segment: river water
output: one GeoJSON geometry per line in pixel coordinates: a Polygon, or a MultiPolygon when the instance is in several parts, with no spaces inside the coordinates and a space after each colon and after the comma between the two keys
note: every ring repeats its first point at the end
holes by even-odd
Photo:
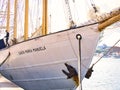
{"type": "MultiPolygon", "coordinates": [[[[93,75],[89,78],[91,79],[84,79],[82,83],[83,90],[120,90],[120,58],[116,58],[110,57],[112,58],[103,58],[95,65],[93,69],[95,71],[91,74],[93,75]]],[[[93,63],[95,60],[98,60],[98,57],[94,57],[93,63]]]]}

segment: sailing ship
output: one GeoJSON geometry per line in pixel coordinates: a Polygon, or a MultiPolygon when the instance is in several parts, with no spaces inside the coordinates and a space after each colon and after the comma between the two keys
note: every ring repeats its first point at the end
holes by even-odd
{"type": "MultiPolygon", "coordinates": [[[[99,39],[100,32],[106,27],[120,20],[120,12],[119,8],[115,13],[111,14],[110,14],[105,18],[100,21],[92,20],[84,24],[77,26],[74,23],[71,18],[71,14],[69,17],[70,23],[70,27],[64,30],[48,34],[47,27],[48,29],[47,8],[47,0],[43,0],[43,7],[42,30],[42,34],[43,35],[32,38],[28,38],[28,12],[29,0],[25,0],[25,13],[26,11],[25,18],[25,23],[24,30],[25,28],[24,37],[24,41],[18,42],[8,47],[5,47],[0,50],[0,73],[5,77],[17,85],[21,87],[26,90],[71,90],[75,88],[77,86],[81,84],[81,82],[86,75],[86,74],[89,69],[90,64],[96,48],[97,43],[99,39]]],[[[68,8],[69,13],[70,15],[70,9],[69,5],[68,0],[65,0],[66,3],[68,8]]],[[[8,16],[10,11],[9,7],[10,5],[10,0],[8,0],[8,16]]],[[[17,40],[16,35],[16,30],[13,37],[17,40]]],[[[17,0],[15,0],[15,5],[17,4],[17,0]]],[[[9,23],[8,26],[7,30],[9,31],[9,23]]],[[[16,19],[14,19],[14,22],[16,22],[16,19]]],[[[38,31],[34,34],[38,33],[38,31]]]]}

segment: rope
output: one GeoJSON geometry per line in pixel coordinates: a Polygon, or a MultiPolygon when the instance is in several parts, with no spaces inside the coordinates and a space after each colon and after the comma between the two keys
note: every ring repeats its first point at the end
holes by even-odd
{"type": "Polygon", "coordinates": [[[81,42],[82,36],[79,34],[77,34],[76,37],[78,39],[79,45],[79,55],[78,60],[79,58],[78,63],[78,71],[79,83],[79,90],[82,90],[82,78],[81,80],[82,72],[81,74],[82,70],[81,55],[81,42]]]}
{"type": "Polygon", "coordinates": [[[94,65],[98,63],[102,58],[110,52],[110,50],[112,50],[116,44],[120,41],[120,38],[109,50],[96,61],[88,70],[85,76],[88,80],[92,74],[93,70],[92,70],[94,65]]]}
{"type": "Polygon", "coordinates": [[[68,17],[71,22],[72,20],[72,16],[69,3],[68,0],[65,0],[65,2],[69,15],[68,13],[69,16],[68,17]]]}
{"type": "MultiPolygon", "coordinates": [[[[68,39],[70,43],[70,44],[75,56],[78,57],[77,53],[75,51],[74,47],[72,43],[72,39],[71,41],[69,33],[67,33],[68,39]]],[[[84,65],[81,61],[81,64],[84,68],[89,69],[84,65]]]]}
{"type": "Polygon", "coordinates": [[[93,0],[90,0],[91,4],[91,5],[93,8],[96,14],[97,11],[98,13],[97,6],[96,8],[95,4],[93,0]]]}
{"type": "MultiPolygon", "coordinates": [[[[76,26],[73,20],[72,14],[71,13],[70,4],[68,0],[65,0],[65,3],[67,10],[69,22],[70,25],[68,26],[71,28],[75,28],[76,26]]],[[[74,1],[73,2],[74,4],[74,1]]]]}
{"type": "Polygon", "coordinates": [[[120,42],[120,38],[107,52],[102,56],[98,59],[99,60],[95,62],[92,66],[94,66],[96,64],[106,55],[113,49],[118,42],[120,42]]]}
{"type": "Polygon", "coordinates": [[[6,62],[10,55],[10,51],[4,61],[0,64],[0,67],[6,62]]]}

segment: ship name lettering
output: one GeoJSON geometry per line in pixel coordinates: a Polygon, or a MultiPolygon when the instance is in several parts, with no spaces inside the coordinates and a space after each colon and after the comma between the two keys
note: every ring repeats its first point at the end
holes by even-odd
{"type": "Polygon", "coordinates": [[[41,51],[45,50],[47,48],[45,46],[41,47],[43,46],[31,49],[28,49],[21,51],[18,52],[19,55],[21,55],[34,52],[41,51]]]}

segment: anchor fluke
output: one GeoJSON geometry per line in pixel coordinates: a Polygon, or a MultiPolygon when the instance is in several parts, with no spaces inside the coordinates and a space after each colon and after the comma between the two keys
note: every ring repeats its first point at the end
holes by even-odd
{"type": "Polygon", "coordinates": [[[73,66],[69,65],[66,63],[65,64],[65,65],[67,68],[69,72],[68,72],[64,70],[61,71],[67,76],[67,79],[71,78],[78,75],[77,71],[76,70],[73,66]]]}
{"type": "Polygon", "coordinates": [[[77,86],[79,85],[79,81],[78,74],[76,70],[73,66],[69,65],[66,63],[65,64],[65,65],[67,68],[69,72],[68,72],[64,70],[61,71],[67,76],[67,79],[71,79],[72,77],[72,79],[75,83],[76,87],[77,86]]]}
{"type": "Polygon", "coordinates": [[[89,68],[85,76],[85,78],[89,79],[91,77],[93,70],[93,66],[90,68],[89,68]]]}

